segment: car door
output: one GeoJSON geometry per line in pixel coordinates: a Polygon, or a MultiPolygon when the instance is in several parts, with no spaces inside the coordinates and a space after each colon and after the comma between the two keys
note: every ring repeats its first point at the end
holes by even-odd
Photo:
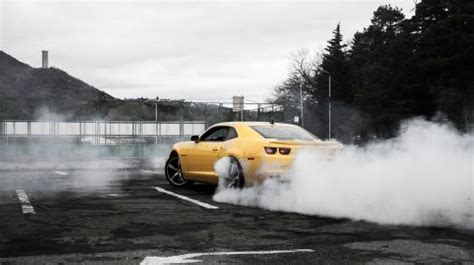
{"type": "Polygon", "coordinates": [[[188,151],[187,157],[188,165],[188,173],[191,177],[199,179],[215,176],[214,165],[218,158],[219,153],[223,147],[223,142],[226,140],[229,128],[225,126],[217,126],[219,127],[214,127],[204,133],[200,138],[199,142],[195,143],[188,151]]]}

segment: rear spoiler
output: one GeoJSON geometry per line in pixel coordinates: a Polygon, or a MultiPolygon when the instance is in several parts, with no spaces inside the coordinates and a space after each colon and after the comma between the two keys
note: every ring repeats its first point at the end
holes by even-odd
{"type": "Polygon", "coordinates": [[[281,140],[273,139],[269,141],[270,144],[283,145],[288,145],[305,146],[309,146],[328,147],[342,147],[342,146],[339,142],[329,141],[305,141],[285,140],[281,140]]]}

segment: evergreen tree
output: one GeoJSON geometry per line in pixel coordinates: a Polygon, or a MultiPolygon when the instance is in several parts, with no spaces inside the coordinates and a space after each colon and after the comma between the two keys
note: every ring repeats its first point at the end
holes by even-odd
{"type": "Polygon", "coordinates": [[[414,42],[412,34],[412,25],[404,16],[400,9],[386,5],[378,8],[374,13],[371,25],[362,32],[355,35],[350,55],[351,67],[354,79],[352,83],[355,94],[354,104],[357,109],[361,110],[369,121],[369,127],[363,131],[382,136],[391,136],[397,129],[401,120],[409,117],[418,115],[431,116],[433,111],[429,94],[419,82],[419,73],[416,60],[414,42]]]}
{"type": "Polygon", "coordinates": [[[312,113],[317,117],[318,129],[316,133],[323,138],[327,138],[329,133],[329,76],[331,76],[331,83],[332,127],[332,137],[335,135],[340,138],[347,134],[349,125],[352,119],[349,114],[348,107],[352,104],[353,98],[353,94],[350,83],[350,75],[347,54],[345,50],[346,46],[343,42],[343,37],[340,30],[340,24],[338,24],[333,32],[333,37],[329,40],[321,61],[317,66],[311,87],[313,88],[309,93],[313,101],[311,108],[312,113]]]}
{"type": "MultiPolygon", "coordinates": [[[[349,141],[351,136],[358,134],[366,135],[373,134],[384,137],[390,137],[396,134],[400,121],[414,116],[435,117],[438,111],[442,113],[460,129],[468,130],[472,128],[474,107],[474,2],[461,0],[423,0],[416,4],[416,14],[412,19],[406,19],[400,9],[387,5],[379,7],[374,13],[370,25],[354,35],[352,43],[348,50],[344,44],[339,25],[335,29],[322,58],[313,70],[314,74],[304,79],[306,102],[312,116],[313,124],[304,126],[323,138],[327,137],[328,119],[328,71],[332,77],[333,131],[339,140],[349,141]],[[353,115],[358,112],[362,116],[353,115]]],[[[288,97],[296,91],[296,84],[302,81],[297,78],[284,83],[284,87],[288,97]]]]}
{"type": "Polygon", "coordinates": [[[416,5],[416,14],[413,19],[417,32],[417,55],[418,65],[424,80],[424,85],[435,97],[436,109],[446,115],[455,125],[462,129],[468,129],[473,120],[474,80],[474,53],[473,40],[474,28],[474,2],[459,0],[424,0],[416,5]]]}
{"type": "Polygon", "coordinates": [[[327,101],[329,88],[328,75],[330,72],[332,79],[332,83],[331,87],[332,91],[332,98],[336,101],[340,101],[349,104],[352,102],[353,94],[350,88],[348,75],[349,73],[349,67],[345,50],[346,46],[343,42],[343,37],[340,31],[340,25],[339,23],[333,32],[333,38],[328,41],[328,45],[325,49],[325,53],[323,54],[321,63],[318,66],[315,77],[316,91],[313,92],[313,97],[318,101],[327,101]]]}

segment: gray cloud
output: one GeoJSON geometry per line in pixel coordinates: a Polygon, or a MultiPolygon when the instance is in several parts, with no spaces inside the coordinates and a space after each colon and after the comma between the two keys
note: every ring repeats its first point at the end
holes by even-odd
{"type": "Polygon", "coordinates": [[[271,89],[287,76],[290,54],[300,49],[318,50],[323,48],[337,23],[341,22],[345,38],[349,40],[353,33],[368,25],[373,12],[379,5],[389,3],[404,8],[407,14],[413,7],[412,0],[386,1],[365,1],[239,2],[230,1],[196,2],[107,1],[96,3],[89,1],[6,1],[0,6],[1,24],[1,49],[34,66],[40,66],[40,50],[45,49],[50,50],[50,63],[117,97],[144,97],[183,98],[197,100],[229,100],[233,94],[244,94],[252,99],[262,100],[269,96],[271,89]]]}

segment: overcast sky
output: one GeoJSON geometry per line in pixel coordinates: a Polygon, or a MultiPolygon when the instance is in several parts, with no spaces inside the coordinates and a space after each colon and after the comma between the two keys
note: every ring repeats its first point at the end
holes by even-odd
{"type": "Polygon", "coordinates": [[[340,21],[345,40],[349,41],[354,33],[369,25],[373,12],[378,6],[389,3],[402,8],[407,17],[413,15],[414,0],[378,1],[279,1],[199,1],[102,1],[98,3],[91,1],[52,1],[0,0],[0,48],[20,60],[34,67],[41,66],[41,50],[48,50],[50,54],[50,65],[57,67],[118,98],[155,97],[177,99],[230,101],[233,95],[244,95],[248,99],[261,101],[269,97],[273,88],[288,76],[291,55],[301,49],[322,50],[336,25],[340,21]]]}

